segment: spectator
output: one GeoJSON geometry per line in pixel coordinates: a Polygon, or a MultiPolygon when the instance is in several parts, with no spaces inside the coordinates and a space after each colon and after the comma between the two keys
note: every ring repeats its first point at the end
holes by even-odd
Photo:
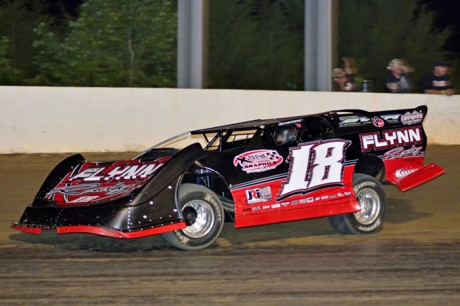
{"type": "Polygon", "coordinates": [[[423,77],[422,84],[421,88],[423,93],[430,94],[438,94],[451,96],[455,93],[451,86],[450,75],[449,77],[448,72],[450,67],[444,60],[439,60],[434,63],[434,67],[433,71],[429,72],[423,77]]]}
{"type": "Polygon", "coordinates": [[[393,93],[408,93],[412,92],[411,87],[412,87],[411,80],[409,74],[415,70],[402,60],[398,59],[392,59],[387,67],[390,72],[385,78],[385,83],[389,91],[393,93]]]}
{"type": "Polygon", "coordinates": [[[353,58],[344,57],[343,60],[344,65],[344,69],[338,68],[333,69],[332,74],[333,81],[337,84],[337,90],[342,92],[346,92],[357,91],[357,87],[354,80],[354,76],[356,75],[357,71],[353,58]]]}

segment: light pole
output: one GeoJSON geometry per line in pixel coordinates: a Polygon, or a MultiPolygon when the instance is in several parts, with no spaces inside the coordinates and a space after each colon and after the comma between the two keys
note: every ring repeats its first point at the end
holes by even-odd
{"type": "Polygon", "coordinates": [[[208,0],[178,0],[178,71],[177,84],[178,88],[205,88],[207,80],[207,67],[208,23],[208,0]]]}

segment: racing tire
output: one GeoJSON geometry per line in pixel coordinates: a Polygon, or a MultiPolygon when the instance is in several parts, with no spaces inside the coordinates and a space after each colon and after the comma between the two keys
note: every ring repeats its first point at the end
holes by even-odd
{"type": "Polygon", "coordinates": [[[386,213],[387,203],[386,194],[382,185],[378,180],[371,176],[357,173],[353,175],[353,185],[354,193],[361,207],[360,211],[353,213],[334,216],[329,217],[328,219],[333,228],[340,233],[345,234],[366,234],[374,232],[381,228],[386,213]]]}
{"type": "Polygon", "coordinates": [[[178,197],[183,216],[187,226],[186,228],[161,234],[163,239],[175,247],[184,250],[200,250],[209,246],[217,239],[223,228],[225,215],[223,207],[217,195],[209,189],[201,185],[189,184],[182,184],[180,188],[178,197]]]}

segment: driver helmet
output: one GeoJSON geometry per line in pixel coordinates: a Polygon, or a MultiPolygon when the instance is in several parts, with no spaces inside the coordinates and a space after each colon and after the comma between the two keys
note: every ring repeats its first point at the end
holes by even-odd
{"type": "Polygon", "coordinates": [[[297,138],[297,131],[295,127],[291,126],[280,126],[276,131],[275,137],[278,144],[278,145],[282,145],[287,144],[293,142],[295,142],[297,138]]]}

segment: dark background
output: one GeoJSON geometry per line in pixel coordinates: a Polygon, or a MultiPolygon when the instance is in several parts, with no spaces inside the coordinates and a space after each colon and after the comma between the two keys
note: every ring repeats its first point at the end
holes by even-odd
{"type": "MultiPolygon", "coordinates": [[[[209,81],[206,88],[250,89],[303,90],[303,18],[304,0],[236,0],[232,1],[210,0],[209,55],[209,81]]],[[[89,79],[76,83],[69,83],[58,78],[61,74],[71,70],[76,73],[74,67],[81,67],[85,62],[78,62],[57,48],[60,40],[64,42],[73,29],[69,25],[71,21],[78,21],[79,9],[84,0],[35,0],[30,2],[45,4],[44,13],[53,21],[47,32],[53,32],[58,39],[51,49],[49,42],[43,40],[43,31],[39,36],[36,31],[38,20],[26,27],[23,20],[18,21],[21,32],[17,31],[13,37],[11,27],[5,20],[0,28],[0,36],[8,37],[8,44],[2,55],[11,67],[3,69],[0,75],[0,85],[64,86],[102,86],[88,78],[83,74],[105,69],[103,59],[98,67],[88,65],[87,70],[78,77],[67,76],[67,80],[89,79]],[[34,42],[41,39],[41,45],[34,42]],[[53,74],[55,68],[61,69],[53,74]]],[[[460,79],[460,0],[418,0],[416,8],[405,16],[412,16],[414,22],[427,11],[436,13],[431,28],[431,36],[443,37],[442,57],[453,65],[453,83],[459,87],[460,79]]],[[[416,44],[411,48],[372,58],[339,48],[339,59],[343,56],[355,56],[362,78],[375,80],[376,91],[385,91],[382,80],[387,72],[386,67],[391,58],[404,58],[417,68],[414,74],[417,83],[423,74],[432,68],[432,63],[439,57],[431,54],[425,54],[426,63],[422,63],[414,54],[424,54],[427,48],[416,44]]],[[[149,75],[150,79],[126,84],[119,81],[111,86],[168,87],[175,87],[175,66],[171,59],[164,65],[149,65],[144,63],[129,63],[127,59],[116,54],[115,50],[111,59],[105,62],[120,60],[119,66],[126,70],[130,64],[138,64],[140,75],[149,75]],[[158,81],[164,74],[155,79],[155,69],[169,70],[168,83],[158,81]]],[[[370,1],[362,0],[340,0],[340,14],[343,16],[345,4],[354,3],[355,7],[365,8],[370,1]]],[[[358,24],[363,33],[368,32],[370,27],[387,27],[380,22],[358,24]]],[[[97,39],[88,35],[80,52],[92,52],[90,40],[97,39]]],[[[170,46],[167,50],[171,58],[175,58],[177,50],[174,42],[170,42],[170,46]]],[[[378,43],[386,47],[398,45],[393,41],[379,38],[378,43]]],[[[369,38],[364,37],[352,46],[367,45],[369,38]]],[[[350,30],[339,21],[339,35],[350,30]]],[[[140,36],[137,47],[151,34],[146,32],[140,36]]],[[[116,36],[126,35],[127,27],[116,33],[116,36]]],[[[14,0],[0,0],[0,7],[14,0]]],[[[95,74],[92,80],[101,80],[101,74],[95,74]]],[[[416,25],[406,24],[402,29],[408,29],[416,25]]],[[[370,15],[373,11],[362,11],[362,15],[370,15]]],[[[339,39],[339,47],[347,43],[339,39]]],[[[12,18],[10,11],[3,18],[12,18]]],[[[146,59],[152,63],[155,61],[155,57],[146,59]]],[[[157,50],[152,50],[152,55],[159,54],[157,50]]],[[[120,68],[111,66],[112,71],[120,68]]],[[[66,47],[73,47],[73,41],[66,47]]],[[[105,52],[105,47],[98,52],[105,52]]],[[[419,86],[415,85],[415,93],[419,86]]],[[[407,37],[406,41],[414,38],[407,37]]]]}

